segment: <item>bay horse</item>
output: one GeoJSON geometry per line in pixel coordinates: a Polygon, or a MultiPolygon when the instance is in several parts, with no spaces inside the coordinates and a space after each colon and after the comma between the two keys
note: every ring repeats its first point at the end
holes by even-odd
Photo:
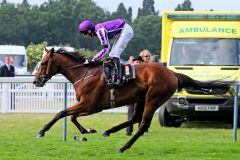
{"type": "MultiPolygon", "coordinates": [[[[123,86],[123,87],[115,89],[116,105],[115,107],[120,107],[126,105],[135,103],[137,104],[131,119],[107,130],[103,134],[103,136],[107,136],[135,123],[140,123],[138,130],[124,146],[117,151],[122,152],[131,147],[136,140],[149,128],[151,121],[156,110],[168,100],[177,90],[181,90],[183,88],[201,90],[210,94],[220,90],[220,94],[227,92],[231,86],[226,83],[217,81],[203,82],[194,80],[188,76],[178,73],[173,72],[163,65],[156,63],[150,63],[146,64],[141,64],[136,66],[136,78],[123,86]]],[[[76,94],[77,103],[70,107],[60,112],[48,123],[40,131],[37,136],[39,138],[44,136],[46,131],[47,131],[60,119],[66,116],[71,116],[71,120],[82,134],[96,132],[96,129],[86,129],[77,121],[77,117],[90,115],[99,112],[103,110],[111,108],[109,99],[110,95],[110,87],[108,86],[104,76],[102,63],[83,64],[87,60],[79,53],[67,52],[63,50],[54,51],[54,49],[46,50],[47,54],[42,58],[40,66],[36,74],[33,82],[37,87],[41,87],[53,76],[60,73],[66,77],[74,86],[76,94]]]]}

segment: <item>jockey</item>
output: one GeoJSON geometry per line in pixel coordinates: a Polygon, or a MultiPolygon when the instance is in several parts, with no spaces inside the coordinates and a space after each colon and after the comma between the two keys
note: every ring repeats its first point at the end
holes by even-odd
{"type": "Polygon", "coordinates": [[[117,77],[116,79],[112,81],[112,84],[119,86],[121,86],[121,75],[120,56],[124,50],[127,46],[128,43],[132,38],[134,34],[133,30],[130,25],[126,23],[124,19],[118,19],[114,20],[101,23],[99,23],[95,25],[89,20],[85,20],[79,24],[79,29],[80,33],[84,34],[84,37],[89,38],[96,36],[98,37],[100,41],[103,48],[100,52],[93,57],[92,61],[97,61],[104,57],[105,55],[109,53],[109,56],[112,60],[114,64],[114,68],[112,70],[112,75],[116,75],[117,77]],[[110,39],[112,39],[115,38],[114,44],[113,45],[111,51],[110,50],[110,39]]]}

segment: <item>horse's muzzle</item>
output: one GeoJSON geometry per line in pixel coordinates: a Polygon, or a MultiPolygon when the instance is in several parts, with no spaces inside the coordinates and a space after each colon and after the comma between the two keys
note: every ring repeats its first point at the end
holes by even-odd
{"type": "Polygon", "coordinates": [[[40,75],[36,81],[36,78],[33,82],[33,84],[37,87],[43,87],[48,80],[51,79],[51,76],[45,75],[41,75],[41,77],[40,75]]]}

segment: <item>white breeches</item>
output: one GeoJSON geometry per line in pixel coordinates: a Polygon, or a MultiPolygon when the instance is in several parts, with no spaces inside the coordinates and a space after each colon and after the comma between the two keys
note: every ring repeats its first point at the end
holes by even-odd
{"type": "Polygon", "coordinates": [[[127,46],[128,43],[132,38],[134,34],[133,30],[131,26],[128,24],[126,22],[122,31],[118,37],[116,39],[113,45],[110,53],[109,54],[110,57],[115,57],[120,58],[120,56],[127,46]]]}

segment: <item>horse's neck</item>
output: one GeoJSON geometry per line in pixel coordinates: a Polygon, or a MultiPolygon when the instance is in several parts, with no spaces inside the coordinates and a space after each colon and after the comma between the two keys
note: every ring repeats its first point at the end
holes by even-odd
{"type": "MultiPolygon", "coordinates": [[[[78,83],[87,78],[89,78],[98,74],[101,74],[102,72],[102,66],[97,66],[93,67],[87,66],[81,66],[83,67],[78,67],[66,70],[66,71],[62,73],[72,84],[78,83]]],[[[78,64],[74,64],[74,66],[80,65],[78,64]]]]}
{"type": "Polygon", "coordinates": [[[90,76],[91,77],[90,75],[94,75],[102,73],[102,67],[101,65],[97,66],[86,66],[82,64],[84,62],[79,62],[70,58],[67,56],[60,54],[56,54],[56,56],[58,59],[59,65],[60,63],[60,68],[59,68],[62,75],[64,76],[73,84],[78,81],[82,81],[80,80],[90,76]]]}

